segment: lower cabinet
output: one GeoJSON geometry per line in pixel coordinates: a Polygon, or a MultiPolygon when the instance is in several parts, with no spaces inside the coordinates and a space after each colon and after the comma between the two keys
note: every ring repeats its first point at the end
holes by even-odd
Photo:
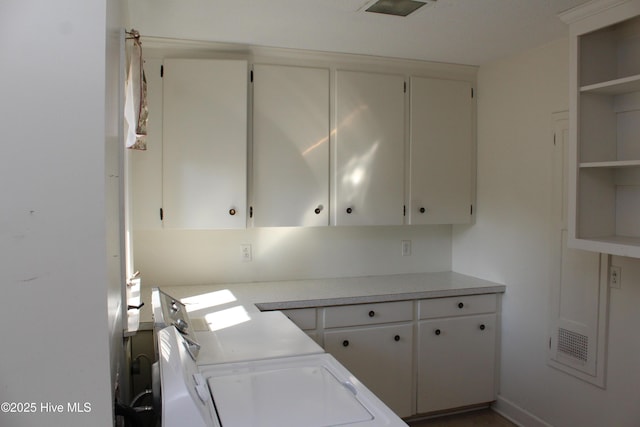
{"type": "Polygon", "coordinates": [[[496,326],[496,314],[491,314],[421,321],[418,325],[418,351],[417,396],[417,413],[426,413],[495,401],[494,376],[495,372],[496,326]]]}
{"type": "Polygon", "coordinates": [[[283,314],[289,318],[292,322],[302,330],[319,345],[322,346],[322,337],[317,328],[317,319],[316,308],[302,308],[300,309],[294,309],[282,310],[283,314]]]}
{"type": "Polygon", "coordinates": [[[495,382],[496,350],[499,322],[499,299],[497,294],[482,294],[417,300],[311,308],[285,311],[286,315],[319,343],[397,414],[402,417],[454,410],[468,406],[485,404],[495,400],[495,382]]]}
{"type": "Polygon", "coordinates": [[[326,331],[324,335],[324,349],[338,360],[399,416],[405,417],[413,414],[412,396],[413,324],[393,324],[381,326],[372,326],[326,331]]]}

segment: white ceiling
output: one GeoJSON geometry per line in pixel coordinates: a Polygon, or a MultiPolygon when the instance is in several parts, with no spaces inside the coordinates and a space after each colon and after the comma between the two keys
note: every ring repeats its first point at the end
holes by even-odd
{"type": "Polygon", "coordinates": [[[478,65],[530,48],[541,45],[566,35],[567,27],[557,17],[558,13],[584,3],[589,0],[440,0],[428,4],[407,17],[401,17],[363,12],[373,0],[128,0],[131,25],[144,36],[153,36],[267,46],[362,54],[474,65],[478,65]]]}

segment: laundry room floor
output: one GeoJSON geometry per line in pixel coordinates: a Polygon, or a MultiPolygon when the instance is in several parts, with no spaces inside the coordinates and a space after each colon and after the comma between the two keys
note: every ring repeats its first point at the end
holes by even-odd
{"type": "Polygon", "coordinates": [[[417,421],[409,422],[409,427],[515,427],[515,424],[490,409],[485,409],[476,411],[463,413],[417,421]]]}

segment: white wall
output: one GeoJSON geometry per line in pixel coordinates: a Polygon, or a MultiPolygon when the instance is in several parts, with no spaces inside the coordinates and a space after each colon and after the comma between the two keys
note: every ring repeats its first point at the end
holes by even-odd
{"type": "Polygon", "coordinates": [[[454,270],[507,284],[507,291],[503,298],[500,406],[519,418],[525,425],[551,425],[559,427],[637,426],[640,421],[640,408],[637,404],[637,386],[640,382],[640,334],[634,326],[640,324],[640,261],[615,257],[613,263],[622,266],[622,290],[611,290],[607,379],[607,389],[603,390],[547,366],[546,362],[549,334],[549,304],[550,298],[549,265],[551,197],[552,141],[551,113],[568,109],[568,40],[563,40],[502,60],[481,66],[478,78],[478,182],[477,221],[475,226],[454,227],[452,265],[454,270]]]}
{"type": "Polygon", "coordinates": [[[121,8],[116,1],[50,0],[4,0],[0,5],[0,57],[3,65],[0,83],[0,196],[0,241],[2,302],[0,312],[0,402],[34,402],[36,412],[28,414],[0,413],[0,426],[60,425],[71,426],[111,426],[113,385],[121,352],[111,344],[120,333],[118,285],[113,282],[115,269],[106,259],[117,255],[107,240],[107,200],[113,200],[113,191],[107,189],[106,154],[117,133],[114,100],[114,70],[119,68],[113,36],[121,8]],[[67,403],[91,404],[89,413],[69,413],[67,403]],[[63,405],[63,413],[45,413],[40,405],[47,402],[63,405]],[[108,14],[110,23],[109,32],[105,31],[108,14]]]}
{"type": "Polygon", "coordinates": [[[412,273],[450,270],[451,250],[451,226],[371,227],[357,227],[281,228],[260,228],[244,230],[198,231],[147,230],[134,232],[134,246],[136,267],[141,273],[147,286],[166,286],[170,285],[243,282],[412,273]],[[240,243],[252,244],[253,262],[241,262],[240,243]],[[412,240],[412,256],[401,256],[401,240],[412,240]]]}
{"type": "Polygon", "coordinates": [[[108,286],[107,291],[107,308],[110,345],[111,386],[113,390],[117,382],[121,382],[122,399],[127,399],[128,388],[122,332],[126,322],[125,291],[123,287],[124,273],[124,257],[123,224],[124,220],[123,195],[124,190],[123,115],[124,101],[123,97],[124,61],[122,57],[122,33],[126,20],[126,9],[123,0],[108,0],[106,14],[105,111],[105,188],[106,238],[108,286]],[[119,381],[121,376],[123,381],[119,381]]]}

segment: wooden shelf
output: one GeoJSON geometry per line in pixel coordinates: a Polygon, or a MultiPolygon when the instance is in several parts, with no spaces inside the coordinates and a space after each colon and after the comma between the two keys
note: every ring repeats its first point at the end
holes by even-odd
{"type": "Polygon", "coordinates": [[[576,39],[572,41],[571,69],[572,79],[579,85],[571,87],[572,105],[574,121],[570,124],[574,152],[570,153],[577,162],[578,174],[569,177],[569,245],[575,248],[603,253],[640,258],[640,64],[637,60],[640,54],[640,0],[618,2],[612,7],[609,0],[589,2],[602,7],[607,13],[597,13],[571,28],[576,39]],[[625,9],[632,2],[634,7],[625,9]],[[611,13],[614,8],[618,14],[611,13]]]}
{"type": "Polygon", "coordinates": [[[640,258],[640,238],[636,237],[632,237],[613,235],[610,236],[574,238],[569,240],[568,245],[573,248],[591,251],[606,253],[614,255],[629,257],[640,258]]]}
{"type": "Polygon", "coordinates": [[[640,167],[640,160],[623,160],[621,161],[613,161],[591,162],[584,162],[579,164],[579,168],[625,168],[640,167]]]}
{"type": "Polygon", "coordinates": [[[580,92],[587,93],[592,93],[610,95],[616,95],[639,91],[640,91],[640,75],[631,76],[584,86],[580,87],[580,92]]]}

